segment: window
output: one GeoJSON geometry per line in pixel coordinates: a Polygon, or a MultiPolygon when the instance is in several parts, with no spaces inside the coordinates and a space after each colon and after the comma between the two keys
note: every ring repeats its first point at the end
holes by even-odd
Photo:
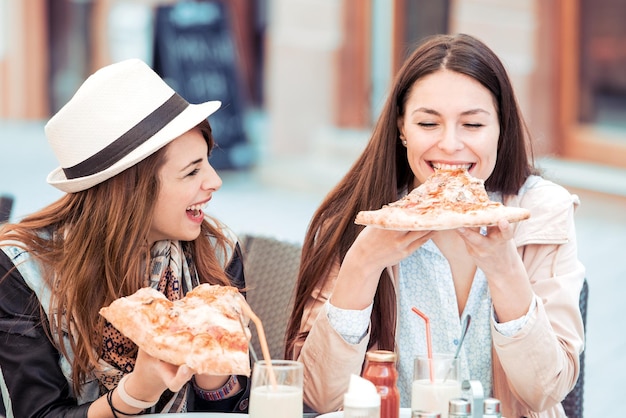
{"type": "Polygon", "coordinates": [[[619,0],[582,0],[580,18],[580,81],[581,99],[579,105],[579,118],[581,122],[597,124],[600,129],[615,129],[622,130],[623,135],[622,139],[626,144],[626,26],[623,22],[626,18],[626,2],[619,0]]]}
{"type": "Polygon", "coordinates": [[[562,148],[563,156],[626,168],[626,27],[623,22],[626,17],[626,2],[619,0],[561,0],[560,5],[561,26],[560,43],[561,48],[560,95],[560,105],[561,122],[559,135],[563,138],[562,148]]]}

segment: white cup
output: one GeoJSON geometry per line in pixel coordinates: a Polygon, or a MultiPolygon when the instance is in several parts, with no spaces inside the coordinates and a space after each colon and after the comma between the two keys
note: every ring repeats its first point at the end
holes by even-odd
{"type": "Polygon", "coordinates": [[[433,354],[432,359],[425,355],[418,355],[415,360],[414,369],[414,377],[412,385],[411,410],[416,410],[440,413],[442,418],[448,418],[448,405],[450,399],[461,397],[461,385],[458,379],[459,375],[459,364],[452,354],[433,354]]]}
{"type": "Polygon", "coordinates": [[[303,414],[303,366],[300,362],[288,360],[271,360],[271,370],[276,379],[272,380],[270,368],[265,360],[259,360],[253,366],[249,411],[249,418],[301,418],[303,414]]]}

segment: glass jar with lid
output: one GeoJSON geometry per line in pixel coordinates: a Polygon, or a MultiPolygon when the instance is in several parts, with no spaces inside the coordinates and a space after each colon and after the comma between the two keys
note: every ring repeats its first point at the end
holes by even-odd
{"type": "Polygon", "coordinates": [[[366,353],[364,371],[363,369],[362,377],[372,382],[376,387],[381,398],[380,413],[380,418],[399,418],[400,404],[400,396],[397,384],[398,374],[396,366],[397,356],[395,352],[384,350],[373,350],[366,353]]]}

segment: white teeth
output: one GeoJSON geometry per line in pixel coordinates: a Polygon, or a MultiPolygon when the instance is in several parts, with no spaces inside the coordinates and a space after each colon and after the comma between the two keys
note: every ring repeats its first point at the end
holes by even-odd
{"type": "Polygon", "coordinates": [[[205,205],[206,204],[195,204],[197,205],[192,205],[187,207],[186,210],[189,211],[198,211],[202,210],[205,205]]]}
{"type": "Polygon", "coordinates": [[[433,168],[437,169],[448,170],[463,169],[468,170],[471,166],[471,164],[448,164],[436,163],[432,163],[433,168]]]}

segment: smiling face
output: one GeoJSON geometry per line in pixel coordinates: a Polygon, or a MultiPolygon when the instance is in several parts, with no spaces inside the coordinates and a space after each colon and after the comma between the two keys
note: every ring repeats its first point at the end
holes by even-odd
{"type": "Polygon", "coordinates": [[[467,168],[473,176],[486,180],[491,174],[495,166],[500,129],[498,115],[493,96],[488,89],[471,77],[448,70],[440,70],[416,81],[412,87],[406,102],[403,116],[398,121],[402,141],[406,140],[408,162],[416,178],[417,185],[424,182],[433,172],[435,167],[450,166],[467,168]]]}
{"type": "Polygon", "coordinates": [[[193,240],[199,236],[201,224],[204,218],[202,207],[212,198],[212,194],[221,187],[222,181],[208,161],[208,146],[200,129],[196,127],[177,138],[168,145],[165,154],[165,162],[159,171],[160,189],[155,208],[148,238],[150,246],[157,241],[167,239],[189,241],[193,240]]]}

